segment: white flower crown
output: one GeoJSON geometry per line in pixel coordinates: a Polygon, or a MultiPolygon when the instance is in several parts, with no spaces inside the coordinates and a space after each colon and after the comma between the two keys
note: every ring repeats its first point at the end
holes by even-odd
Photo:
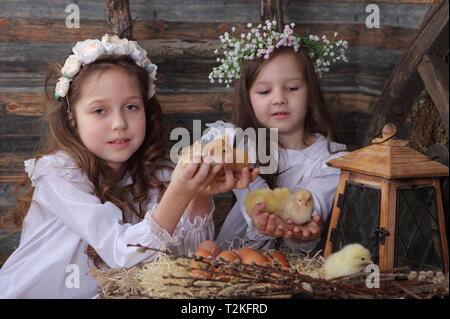
{"type": "Polygon", "coordinates": [[[61,70],[62,77],[59,78],[56,84],[54,96],[57,100],[62,97],[65,97],[69,89],[71,81],[80,70],[81,66],[91,63],[101,56],[114,54],[119,55],[130,55],[138,66],[142,67],[150,74],[151,80],[149,91],[150,99],[155,93],[155,86],[153,82],[156,78],[157,66],[151,62],[147,56],[147,52],[135,41],[131,41],[125,38],[120,39],[117,35],[113,35],[105,34],[101,40],[93,39],[89,39],[76,43],[72,50],[74,54],[69,56],[66,60],[64,65],[61,70]]]}
{"type": "MultiPolygon", "coordinates": [[[[241,65],[244,61],[259,58],[268,59],[273,51],[280,47],[293,47],[296,53],[301,48],[306,48],[310,57],[314,62],[314,68],[320,78],[323,72],[328,72],[330,64],[340,60],[348,62],[345,56],[345,51],[348,47],[348,42],[343,40],[336,41],[327,39],[325,35],[320,38],[316,35],[302,36],[293,33],[294,22],[285,26],[283,33],[278,32],[271,27],[276,27],[277,22],[267,20],[264,26],[258,24],[257,28],[253,28],[251,23],[247,24],[247,28],[252,29],[246,34],[242,33],[240,38],[233,37],[227,32],[219,37],[221,41],[225,58],[217,58],[217,62],[222,63],[218,67],[214,67],[209,76],[210,82],[214,83],[216,78],[219,83],[225,83],[228,87],[235,79],[239,78],[241,65]]],[[[237,29],[232,26],[231,31],[232,35],[237,29]]],[[[334,32],[335,39],[338,32],[334,32]]],[[[219,50],[215,50],[216,55],[219,50]]]]}

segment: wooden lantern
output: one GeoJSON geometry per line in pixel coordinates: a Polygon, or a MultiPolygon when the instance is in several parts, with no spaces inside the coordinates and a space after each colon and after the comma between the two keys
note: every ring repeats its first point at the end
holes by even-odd
{"type": "Polygon", "coordinates": [[[371,145],[326,162],[329,166],[341,169],[340,179],[332,211],[324,254],[325,257],[338,250],[347,244],[358,242],[370,250],[374,261],[382,271],[406,266],[415,270],[440,269],[448,273],[448,254],[444,215],[439,176],[449,176],[447,167],[426,157],[407,146],[407,141],[396,139],[396,127],[392,124],[386,124],[383,130],[381,138],[374,139],[371,145]]]}

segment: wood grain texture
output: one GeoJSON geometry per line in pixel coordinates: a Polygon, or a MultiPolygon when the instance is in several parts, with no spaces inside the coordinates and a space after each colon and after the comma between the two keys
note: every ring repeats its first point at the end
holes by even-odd
{"type": "MultiPolygon", "coordinates": [[[[64,23],[59,20],[27,18],[0,18],[0,42],[35,42],[56,43],[67,42],[72,43],[90,38],[98,38],[109,31],[103,20],[86,20],[79,29],[67,29],[64,23]]],[[[300,34],[315,34],[326,35],[330,39],[335,31],[339,33],[338,38],[347,40],[351,46],[363,46],[375,48],[386,48],[396,50],[406,50],[413,41],[417,29],[411,28],[382,25],[377,29],[368,29],[362,24],[337,24],[329,23],[325,24],[297,23],[295,30],[300,34]]],[[[248,31],[245,23],[232,24],[228,23],[202,22],[193,22],[137,21],[134,27],[133,35],[135,40],[152,39],[181,39],[185,41],[192,40],[203,40],[210,39],[219,42],[218,37],[233,26],[237,26],[236,35],[248,31]]]]}
{"type": "Polygon", "coordinates": [[[368,146],[334,159],[327,162],[329,166],[367,175],[391,179],[448,176],[448,167],[431,160],[424,155],[406,146],[390,146],[383,143],[368,146]]]}
{"type": "MultiPolygon", "coordinates": [[[[180,0],[161,0],[148,2],[131,2],[130,6],[132,18],[140,20],[182,22],[259,22],[259,1],[235,1],[229,2],[205,0],[187,1],[180,5],[180,0]]],[[[329,1],[325,2],[311,1],[303,2],[289,1],[283,3],[284,23],[296,22],[311,23],[346,23],[363,24],[368,14],[364,11],[368,3],[357,1],[329,1]]],[[[65,10],[67,4],[56,0],[46,0],[45,4],[37,5],[31,0],[24,0],[19,4],[13,0],[3,0],[0,12],[0,18],[6,17],[15,18],[35,18],[60,19],[63,23],[68,15],[65,10]]],[[[409,2],[384,2],[374,1],[379,7],[381,24],[387,26],[417,28],[422,20],[427,8],[427,3],[409,2]]],[[[92,1],[82,1],[78,3],[80,11],[80,22],[97,19],[106,21],[106,8],[105,1],[99,0],[92,1]]]]}
{"type": "Polygon", "coordinates": [[[433,100],[435,106],[439,112],[441,118],[446,128],[447,136],[449,135],[449,77],[448,64],[441,57],[425,54],[418,66],[418,70],[425,87],[433,100]]]}

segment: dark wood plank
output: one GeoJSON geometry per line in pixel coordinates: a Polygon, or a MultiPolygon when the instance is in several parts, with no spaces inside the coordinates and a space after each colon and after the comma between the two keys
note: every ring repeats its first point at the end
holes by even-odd
{"type": "Polygon", "coordinates": [[[14,153],[16,152],[20,153],[25,152],[34,152],[40,140],[39,136],[2,136],[0,143],[0,153],[5,152],[5,151],[14,153]]]}
{"type": "Polygon", "coordinates": [[[449,75],[448,64],[441,57],[433,56],[429,54],[425,54],[421,62],[419,63],[418,68],[419,73],[427,91],[430,95],[438,111],[446,129],[448,136],[449,132],[449,75]]]}
{"type": "MultiPolygon", "coordinates": [[[[41,42],[52,43],[67,42],[72,43],[90,38],[98,38],[110,31],[103,20],[86,20],[79,29],[67,29],[64,23],[59,20],[26,18],[2,18],[0,22],[1,29],[0,42],[41,42]]],[[[298,23],[295,30],[303,35],[308,31],[313,34],[324,34],[331,39],[334,32],[339,32],[339,39],[344,39],[354,46],[364,46],[376,48],[387,48],[395,50],[404,50],[408,48],[418,30],[414,28],[405,28],[383,25],[378,29],[368,29],[362,24],[314,24],[298,23]]],[[[231,23],[196,22],[137,21],[134,26],[133,34],[135,40],[150,39],[172,39],[195,40],[213,39],[218,41],[218,36],[233,27],[231,23]]],[[[237,27],[236,34],[249,31],[244,23],[233,24],[237,27]]]]}
{"type": "MultiPolygon", "coordinates": [[[[259,22],[259,1],[233,1],[229,2],[205,0],[200,0],[185,2],[180,6],[180,0],[167,0],[163,1],[143,2],[130,2],[132,18],[138,18],[138,20],[200,22],[259,22]]],[[[298,21],[309,23],[348,23],[363,24],[367,15],[365,11],[367,3],[356,1],[335,2],[331,0],[325,3],[314,1],[293,1],[283,2],[283,10],[285,17],[285,22],[298,21]]],[[[56,0],[46,0],[44,4],[37,5],[31,0],[24,0],[19,3],[13,0],[2,0],[2,16],[13,18],[19,17],[30,18],[60,19],[63,23],[67,16],[65,9],[67,4],[56,0]]],[[[422,20],[426,11],[426,4],[415,2],[374,2],[379,5],[381,13],[381,21],[383,25],[417,28],[422,20]]],[[[106,21],[106,6],[104,0],[96,0],[92,1],[84,1],[79,4],[81,18],[80,23],[87,20],[101,20],[106,21]]]]}
{"type": "MultiPolygon", "coordinates": [[[[180,59],[173,59],[174,63],[172,64],[168,61],[159,64],[159,72],[157,86],[157,94],[174,94],[181,93],[190,94],[211,92],[223,92],[227,91],[226,85],[212,84],[209,82],[208,75],[214,65],[214,60],[209,64],[200,60],[192,63],[185,63],[180,59]],[[177,71],[177,65],[180,65],[177,71]]],[[[346,64],[340,64],[332,67],[330,72],[325,74],[320,80],[322,88],[325,92],[334,92],[338,91],[347,92],[351,91],[355,92],[359,91],[379,95],[384,84],[385,80],[393,69],[393,65],[381,66],[361,66],[356,63],[350,63],[346,64]]],[[[5,78],[0,72],[0,93],[0,97],[0,110],[4,109],[4,105],[11,104],[7,107],[14,108],[14,104],[17,104],[14,94],[31,93],[41,93],[43,90],[44,74],[37,74],[36,77],[24,77],[17,73],[17,77],[8,74],[5,78]]],[[[44,104],[44,100],[32,102],[37,107],[44,104]]],[[[53,89],[53,85],[49,85],[49,90],[53,89]]]]}
{"type": "MultiPolygon", "coordinates": [[[[377,0],[377,1],[373,3],[381,3],[402,4],[428,4],[432,3],[437,0],[377,0]]],[[[335,2],[352,3],[367,3],[367,0],[285,0],[282,2],[303,2],[328,3],[331,1],[335,2]]],[[[224,2],[253,2],[256,0],[224,0],[224,2]]]]}

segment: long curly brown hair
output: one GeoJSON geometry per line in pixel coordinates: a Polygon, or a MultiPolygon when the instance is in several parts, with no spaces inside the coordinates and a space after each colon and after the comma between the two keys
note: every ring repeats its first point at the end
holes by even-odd
{"type": "MultiPolygon", "coordinates": [[[[305,49],[301,48],[298,52],[294,52],[292,48],[286,47],[282,47],[273,51],[268,60],[261,59],[248,60],[242,65],[239,79],[237,81],[234,92],[234,106],[232,110],[232,120],[235,125],[245,130],[250,127],[256,129],[264,127],[258,120],[253,109],[249,93],[252,86],[262,68],[277,56],[284,53],[295,54],[299,68],[302,72],[307,84],[308,90],[307,102],[308,108],[305,120],[304,135],[303,143],[307,144],[307,140],[313,133],[321,133],[327,140],[328,151],[332,154],[331,143],[335,138],[335,132],[329,111],[322,92],[318,78],[314,69],[313,62],[305,49]]],[[[261,175],[268,183],[268,184],[273,189],[276,178],[282,172],[276,172],[278,173],[261,175]]],[[[266,144],[269,148],[269,134],[266,134],[267,139],[266,144]]],[[[267,149],[268,154],[270,149],[267,149]]]]}
{"type": "MultiPolygon", "coordinates": [[[[79,166],[93,184],[95,193],[102,202],[110,201],[116,205],[122,210],[123,222],[131,222],[133,214],[143,219],[146,212],[146,206],[149,200],[149,189],[158,189],[160,195],[165,191],[166,182],[157,179],[157,171],[165,167],[169,167],[168,162],[161,161],[168,158],[166,150],[167,128],[159,102],[155,96],[149,98],[148,89],[151,80],[147,71],[137,65],[130,56],[118,56],[112,55],[102,57],[93,62],[82,67],[71,83],[66,100],[56,101],[49,94],[49,81],[58,76],[61,68],[56,65],[52,66],[45,80],[46,98],[47,111],[44,120],[49,129],[43,132],[37,158],[60,151],[66,152],[79,166]],[[103,72],[112,67],[120,67],[138,80],[140,90],[143,96],[146,120],[146,133],[143,143],[127,162],[126,169],[132,179],[132,183],[122,188],[113,178],[113,172],[104,160],[95,156],[89,149],[84,146],[75,129],[69,125],[67,113],[68,108],[67,99],[76,122],[75,113],[73,109],[81,94],[80,89],[84,80],[88,78],[93,72],[103,72]]],[[[31,204],[34,191],[30,179],[26,178],[18,183],[15,188],[14,193],[18,203],[10,212],[5,223],[19,230],[31,204]]],[[[102,261],[93,248],[89,246],[86,252],[96,266],[100,266],[102,261]]],[[[52,85],[50,91],[54,92],[52,85]]]]}

